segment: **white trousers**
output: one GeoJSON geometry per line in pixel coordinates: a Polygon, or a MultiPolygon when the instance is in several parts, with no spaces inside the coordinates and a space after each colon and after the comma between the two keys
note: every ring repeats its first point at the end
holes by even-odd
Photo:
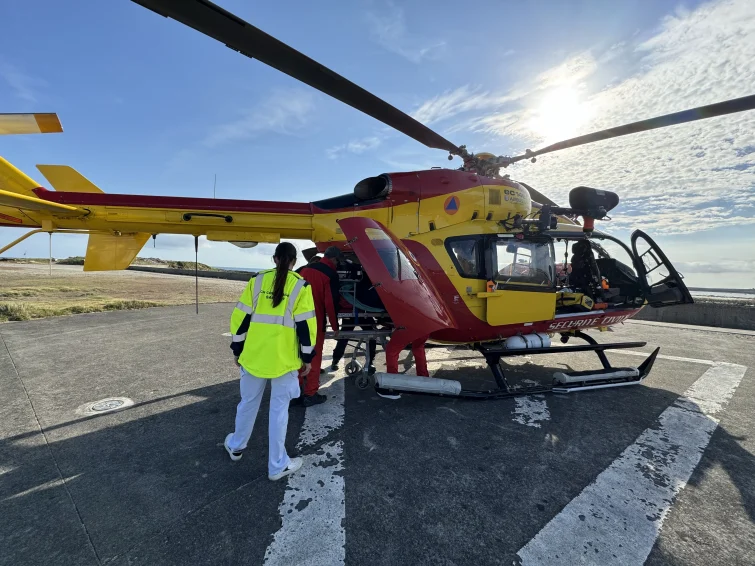
{"type": "Polygon", "coordinates": [[[298,376],[298,371],[293,371],[276,378],[269,379],[256,377],[240,367],[240,386],[241,400],[237,407],[235,423],[235,431],[228,444],[233,451],[239,451],[245,449],[252,433],[254,425],[264,391],[267,383],[271,382],[271,390],[269,414],[269,455],[268,470],[270,475],[276,474],[282,471],[289,465],[290,461],[285,448],[285,441],[287,429],[289,402],[300,395],[298,376]]]}

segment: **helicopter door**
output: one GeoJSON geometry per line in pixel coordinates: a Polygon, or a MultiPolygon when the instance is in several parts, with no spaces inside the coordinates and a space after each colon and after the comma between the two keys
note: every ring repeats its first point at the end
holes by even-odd
{"type": "Polygon", "coordinates": [[[635,264],[648,304],[656,308],[684,304],[690,304],[694,302],[686,286],[683,282],[682,277],[673,266],[666,256],[654,241],[646,234],[640,230],[635,230],[631,237],[631,243],[635,258],[635,264]]]}
{"type": "Polygon", "coordinates": [[[381,224],[373,219],[361,217],[353,217],[336,220],[376,289],[392,320],[397,328],[403,327],[405,337],[409,341],[442,329],[455,327],[453,319],[429,278],[406,247],[381,224]]]}

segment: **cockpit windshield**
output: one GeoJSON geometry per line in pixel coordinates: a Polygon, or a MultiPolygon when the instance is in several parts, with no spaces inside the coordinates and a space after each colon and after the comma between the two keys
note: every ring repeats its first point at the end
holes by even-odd
{"type": "Polygon", "coordinates": [[[538,285],[550,288],[554,283],[554,263],[553,248],[550,242],[527,242],[509,239],[496,241],[495,250],[495,260],[497,268],[495,280],[504,283],[538,285]]]}

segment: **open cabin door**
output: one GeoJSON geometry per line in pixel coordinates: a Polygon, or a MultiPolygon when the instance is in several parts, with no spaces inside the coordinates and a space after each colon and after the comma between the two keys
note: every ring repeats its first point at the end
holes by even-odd
{"type": "Polygon", "coordinates": [[[641,230],[635,230],[631,237],[631,244],[635,259],[635,266],[645,293],[645,297],[649,305],[656,308],[684,304],[690,304],[694,302],[682,278],[663,252],[653,240],[641,230]]]}
{"type": "Polygon", "coordinates": [[[442,329],[453,328],[455,324],[449,311],[432,284],[428,276],[403,244],[381,224],[373,219],[361,217],[354,217],[337,220],[339,225],[378,293],[397,329],[403,329],[404,338],[408,341],[427,335],[442,329]]]}

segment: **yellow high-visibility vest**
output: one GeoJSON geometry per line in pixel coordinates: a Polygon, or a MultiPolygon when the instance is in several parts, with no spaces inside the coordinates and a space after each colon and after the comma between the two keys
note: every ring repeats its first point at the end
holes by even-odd
{"type": "Polygon", "coordinates": [[[232,348],[236,351],[239,343],[243,343],[243,349],[239,356],[239,363],[252,375],[263,378],[275,378],[302,367],[302,360],[309,361],[314,353],[317,329],[312,291],[304,279],[293,271],[289,271],[284,289],[284,298],[277,307],[273,307],[272,297],[275,279],[275,269],[257,274],[246,286],[231,316],[230,329],[233,336],[232,348]]]}

